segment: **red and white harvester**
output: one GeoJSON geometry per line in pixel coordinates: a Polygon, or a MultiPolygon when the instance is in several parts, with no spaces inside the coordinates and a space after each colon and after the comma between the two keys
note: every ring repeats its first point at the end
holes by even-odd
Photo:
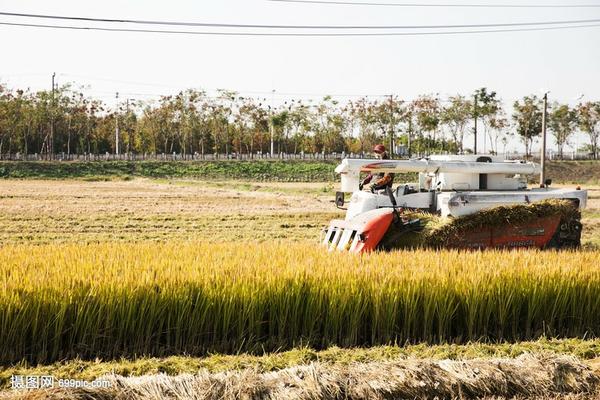
{"type": "Polygon", "coordinates": [[[446,247],[461,248],[517,248],[522,247],[549,248],[576,247],[580,245],[581,229],[579,210],[586,207],[587,191],[579,189],[551,188],[549,179],[542,187],[528,189],[526,176],[540,173],[540,167],[532,162],[514,161],[505,161],[502,157],[489,155],[437,155],[425,159],[393,160],[343,159],[334,171],[341,175],[341,191],[336,194],[336,204],[340,209],[345,205],[344,193],[352,192],[344,220],[333,220],[325,230],[322,244],[332,250],[343,250],[358,253],[381,249],[381,244],[386,242],[389,249],[390,234],[401,243],[402,236],[397,233],[414,231],[422,228],[419,219],[410,220],[405,214],[408,210],[429,213],[450,218],[459,218],[472,215],[501,206],[524,205],[550,199],[563,199],[571,201],[577,217],[566,220],[559,215],[540,216],[525,222],[511,221],[495,226],[482,226],[462,232],[446,247]],[[401,184],[393,188],[373,193],[359,190],[360,172],[382,173],[418,173],[418,182],[401,184]]]}

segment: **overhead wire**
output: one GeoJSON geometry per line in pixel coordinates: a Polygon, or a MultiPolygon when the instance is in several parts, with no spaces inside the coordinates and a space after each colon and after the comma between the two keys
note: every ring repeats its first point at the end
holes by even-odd
{"type": "MultiPolygon", "coordinates": [[[[274,96],[279,98],[283,96],[287,97],[306,98],[312,99],[317,98],[331,97],[335,98],[344,97],[389,97],[389,94],[376,94],[360,93],[360,94],[314,93],[284,92],[273,92],[250,90],[230,90],[237,97],[252,98],[268,100],[268,97],[274,96]]],[[[182,90],[180,87],[161,85],[161,86],[170,88],[172,92],[179,93],[189,89],[205,92],[204,97],[213,98],[222,98],[222,96],[216,95],[209,95],[208,93],[227,89],[219,89],[199,88],[190,87],[182,90]]],[[[156,93],[137,93],[118,90],[120,95],[143,96],[152,96],[157,97],[173,95],[174,94],[156,93]]],[[[83,88],[83,91],[106,94],[115,94],[117,90],[113,91],[99,90],[91,88],[83,88]]],[[[132,84],[132,82],[126,81],[121,81],[102,79],[103,80],[119,82],[127,84],[132,84]]],[[[65,76],[75,76],[70,74],[61,74],[65,76]]],[[[90,78],[94,80],[97,78],[90,78]]]]}
{"type": "MultiPolygon", "coordinates": [[[[85,79],[89,81],[102,81],[118,83],[126,85],[136,86],[163,87],[179,92],[190,89],[207,92],[214,92],[225,91],[232,92],[237,95],[262,95],[266,97],[274,97],[290,96],[312,98],[326,97],[328,96],[336,98],[341,97],[383,97],[388,98],[390,93],[385,94],[380,93],[376,94],[372,93],[319,93],[279,91],[251,90],[237,90],[222,88],[210,88],[199,86],[195,86],[187,87],[182,90],[180,85],[169,85],[162,83],[156,83],[133,81],[86,75],[75,74],[59,72],[57,76],[85,79]]],[[[165,94],[164,93],[140,93],[146,95],[160,96],[165,94]]],[[[119,94],[127,94],[123,91],[119,90],[119,94]]],[[[105,91],[105,93],[116,93],[114,92],[109,92],[105,91]]]]}
{"type": "Polygon", "coordinates": [[[95,77],[87,75],[74,74],[68,73],[60,73],[57,75],[68,77],[91,80],[98,81],[102,81],[118,83],[130,85],[157,87],[173,88],[173,85],[167,85],[158,83],[154,83],[131,81],[119,80],[115,79],[100,77],[95,77]]]}
{"type": "Polygon", "coordinates": [[[600,18],[590,19],[547,21],[518,22],[506,23],[464,24],[420,25],[284,25],[262,24],[241,24],[219,23],[188,22],[174,21],[163,21],[124,19],[116,19],[83,17],[63,16],[39,14],[0,12],[1,16],[21,17],[41,19],[72,20],[89,22],[122,23],[152,25],[210,27],[215,28],[242,28],[265,29],[322,30],[345,30],[366,29],[370,30],[377,29],[439,29],[472,28],[513,27],[575,24],[600,23],[600,18]]]}
{"type": "MultiPolygon", "coordinates": [[[[358,94],[313,93],[279,92],[281,96],[297,97],[286,99],[277,98],[277,101],[280,105],[290,103],[309,103],[314,102],[318,104],[304,104],[308,106],[319,106],[318,102],[328,97],[333,99],[340,98],[348,98],[347,101],[364,99],[379,98],[388,98],[393,95],[394,100],[399,102],[408,103],[419,99],[420,96],[412,99],[402,98],[391,93],[385,94],[378,94],[356,93],[358,94]],[[311,97],[307,100],[297,98],[310,96],[311,97]]],[[[97,98],[106,99],[114,99],[117,91],[123,102],[127,96],[131,96],[135,101],[135,97],[145,97],[151,100],[159,100],[163,97],[174,97],[186,90],[174,89],[174,93],[164,93],[132,92],[120,90],[113,91],[89,88],[84,88],[80,91],[97,98]]],[[[231,91],[235,93],[235,99],[246,99],[270,103],[269,96],[270,92],[252,91],[231,91]],[[252,93],[257,94],[263,94],[266,96],[251,96],[252,93]]],[[[442,103],[448,103],[452,102],[452,95],[435,93],[422,95],[434,99],[442,103]]],[[[207,92],[202,95],[203,98],[222,100],[229,99],[216,94],[210,94],[207,92]]],[[[502,101],[511,102],[518,99],[504,99],[502,101]]]]}
{"type": "MultiPolygon", "coordinates": [[[[432,29],[533,26],[529,28],[471,30],[449,31],[407,32],[399,32],[351,33],[347,32],[325,33],[316,32],[308,33],[257,32],[189,31],[149,29],[141,29],[94,26],[80,26],[1,22],[0,25],[9,26],[54,29],[124,32],[168,34],[197,35],[238,36],[311,36],[319,37],[328,36],[338,37],[357,36],[410,36],[476,34],[491,33],[536,31],[583,28],[591,28],[600,26],[600,19],[594,19],[559,21],[541,21],[514,23],[488,24],[434,25],[359,26],[355,25],[344,26],[322,25],[274,25],[199,23],[195,22],[139,20],[75,17],[35,14],[0,12],[2,16],[85,21],[90,22],[123,23],[162,25],[198,26],[226,28],[260,28],[283,29],[383,29],[432,29]]],[[[237,94],[245,93],[260,94],[271,96],[278,96],[335,97],[386,97],[390,95],[356,94],[316,94],[246,91],[241,91],[237,94]]],[[[268,0],[273,2],[306,3],[324,4],[387,5],[396,4],[405,6],[418,5],[411,3],[379,3],[308,0],[268,0]]],[[[138,85],[171,87],[166,85],[152,84],[112,80],[101,78],[89,78],[138,85]]],[[[139,93],[121,93],[125,95],[142,96],[162,96],[161,94],[139,93]]],[[[420,4],[429,7],[443,7],[445,4],[420,4]]],[[[460,7],[475,6],[465,4],[455,4],[454,6],[460,7]]],[[[584,5],[569,5],[571,6],[584,7],[584,5]]],[[[528,5],[519,5],[520,8],[528,5]]],[[[73,76],[78,75],[62,74],[73,76]]]]}
{"type": "MultiPolygon", "coordinates": [[[[599,23],[579,25],[572,25],[545,27],[502,29],[469,30],[453,31],[408,32],[346,33],[284,33],[270,32],[266,33],[260,32],[236,32],[192,31],[159,30],[145,29],[113,28],[98,27],[55,25],[20,23],[0,22],[0,26],[28,27],[54,29],[117,32],[147,33],[164,34],[193,35],[222,36],[248,36],[271,37],[363,37],[386,36],[420,36],[443,35],[477,34],[490,33],[513,32],[539,31],[586,28],[595,27],[600,26],[600,20],[589,20],[599,22],[599,23]]],[[[557,24],[561,22],[554,22],[557,24]]]]}
{"type": "Polygon", "coordinates": [[[488,4],[466,3],[393,3],[371,2],[357,1],[357,2],[334,0],[329,1],[319,0],[267,0],[271,2],[290,3],[298,3],[324,5],[343,5],[366,6],[379,6],[410,7],[449,8],[600,8],[600,4],[488,4]]]}

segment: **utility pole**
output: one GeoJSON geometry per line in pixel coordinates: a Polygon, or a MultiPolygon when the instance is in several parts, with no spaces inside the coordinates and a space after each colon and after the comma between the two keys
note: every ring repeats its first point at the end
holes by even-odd
{"type": "Polygon", "coordinates": [[[126,101],[126,120],[127,122],[126,127],[126,131],[128,139],[128,140],[126,152],[128,155],[130,151],[131,141],[131,132],[129,124],[129,98],[127,98],[126,101]]]}
{"type": "Polygon", "coordinates": [[[271,103],[270,112],[269,124],[270,130],[270,154],[271,158],[273,158],[274,150],[274,136],[273,115],[272,110],[274,106],[274,95],[275,91],[273,88],[272,93],[271,103]]]}
{"type": "Polygon", "coordinates": [[[389,140],[390,150],[389,154],[392,159],[394,158],[394,123],[393,118],[394,108],[393,99],[393,95],[389,95],[390,101],[390,110],[389,131],[389,136],[390,134],[389,140]]]}
{"type": "Polygon", "coordinates": [[[412,141],[411,143],[412,131],[412,115],[411,113],[409,118],[408,133],[408,137],[407,144],[408,150],[407,148],[408,156],[410,159],[411,157],[411,149],[412,141]]]}
{"type": "Polygon", "coordinates": [[[545,187],[545,172],[546,150],[546,135],[547,113],[547,96],[548,92],[544,93],[543,102],[542,127],[542,141],[540,159],[541,166],[540,179],[540,187],[545,187]]]}
{"type": "Polygon", "coordinates": [[[473,108],[474,118],[474,154],[477,154],[477,118],[478,114],[477,107],[478,97],[477,92],[474,96],[474,104],[473,108]]]}
{"type": "Polygon", "coordinates": [[[270,105],[269,108],[269,123],[270,143],[270,155],[271,159],[273,157],[274,149],[274,132],[272,111],[272,107],[270,105]]]}
{"type": "Polygon", "coordinates": [[[116,92],[116,99],[115,124],[116,124],[115,129],[115,155],[119,155],[119,119],[118,121],[119,116],[118,111],[119,113],[119,101],[118,103],[119,94],[120,93],[116,92]]]}
{"type": "Polygon", "coordinates": [[[52,84],[51,97],[50,126],[50,135],[48,143],[47,148],[49,159],[53,159],[54,151],[53,141],[54,137],[54,125],[55,91],[55,77],[56,73],[54,72],[52,75],[52,84]]]}

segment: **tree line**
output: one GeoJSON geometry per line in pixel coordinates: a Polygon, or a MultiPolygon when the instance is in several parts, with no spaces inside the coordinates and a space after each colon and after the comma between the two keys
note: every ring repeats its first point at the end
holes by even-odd
{"type": "MultiPolygon", "coordinates": [[[[375,143],[402,145],[412,156],[439,152],[466,153],[473,151],[473,127],[476,119],[480,130],[478,152],[502,153],[513,136],[522,141],[529,156],[533,141],[542,132],[543,100],[534,94],[513,102],[511,110],[506,110],[501,99],[496,92],[483,88],[468,96],[458,94],[443,100],[435,95],[423,95],[412,101],[405,101],[395,95],[376,99],[366,98],[340,102],[328,96],[319,101],[288,100],[277,106],[269,105],[263,100],[241,96],[235,92],[222,90],[212,96],[201,90],[187,90],[149,102],[128,99],[111,108],[104,102],[87,95],[69,84],[46,91],[33,91],[9,88],[0,84],[0,154],[41,154],[50,157],[55,153],[76,154],[133,153],[138,154],[218,154],[297,153],[368,152],[375,143]]],[[[559,157],[575,132],[584,132],[589,140],[584,149],[597,159],[600,130],[600,101],[584,101],[574,107],[555,102],[548,106],[547,131],[554,137],[559,157]]]]}

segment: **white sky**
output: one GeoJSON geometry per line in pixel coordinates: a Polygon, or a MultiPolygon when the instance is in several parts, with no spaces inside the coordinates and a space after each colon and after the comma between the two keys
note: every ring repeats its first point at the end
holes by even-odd
{"type": "MultiPolygon", "coordinates": [[[[458,93],[469,95],[477,88],[484,86],[496,91],[510,105],[516,98],[550,89],[550,99],[573,104],[583,94],[586,101],[600,98],[600,27],[565,30],[437,36],[361,37],[328,38],[318,37],[241,37],[195,36],[56,30],[0,26],[2,53],[0,60],[0,81],[14,88],[49,89],[52,71],[58,73],[58,84],[71,81],[91,86],[88,93],[113,104],[115,91],[123,92],[122,97],[145,97],[138,94],[166,94],[190,87],[209,89],[224,88],[270,99],[272,90],[276,90],[275,102],[305,94],[318,99],[326,94],[361,95],[394,94],[407,100],[425,93],[438,93],[443,97],[458,93]]],[[[0,0],[0,11],[114,18],[169,20],[203,22],[326,25],[401,25],[521,22],[600,18],[600,8],[548,9],[491,9],[372,7],[274,3],[265,0],[129,1],[20,0],[16,1],[0,0]]],[[[492,3],[518,4],[517,0],[443,0],[448,3],[492,3]]],[[[0,17],[0,21],[40,23],[34,20],[0,17]]],[[[553,4],[559,0],[527,0],[531,4],[553,4]]],[[[586,0],[587,4],[600,4],[597,0],[586,0]]]]}

